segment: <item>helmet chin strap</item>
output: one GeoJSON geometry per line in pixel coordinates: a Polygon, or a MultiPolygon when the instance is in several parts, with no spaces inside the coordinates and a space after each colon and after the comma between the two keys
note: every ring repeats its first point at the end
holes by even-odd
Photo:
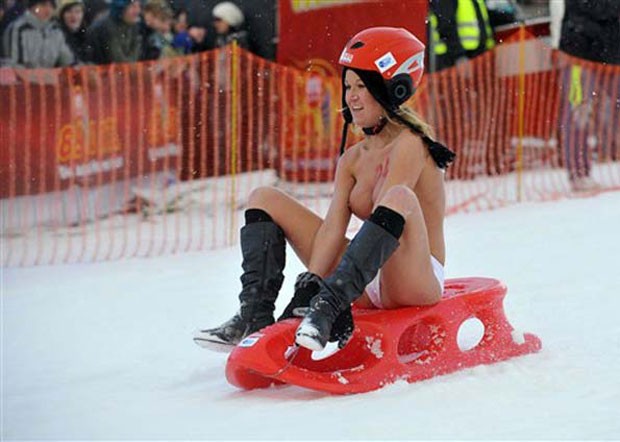
{"type": "Polygon", "coordinates": [[[379,121],[375,126],[362,128],[363,131],[365,135],[375,135],[381,132],[386,125],[388,121],[386,117],[382,116],[379,120],[379,121]]]}
{"type": "MultiPolygon", "coordinates": [[[[387,124],[388,120],[385,116],[382,116],[376,125],[371,127],[366,127],[362,128],[364,135],[375,135],[380,133],[387,124]]],[[[344,154],[346,142],[348,127],[350,123],[345,116],[345,122],[343,126],[342,137],[341,135],[340,155],[344,154]]]]}

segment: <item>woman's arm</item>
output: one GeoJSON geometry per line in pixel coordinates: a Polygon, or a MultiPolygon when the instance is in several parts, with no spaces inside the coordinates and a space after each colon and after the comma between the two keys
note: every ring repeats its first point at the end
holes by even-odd
{"type": "Polygon", "coordinates": [[[345,234],[351,217],[351,211],[348,204],[349,196],[355,182],[351,169],[351,162],[353,153],[350,149],[339,159],[336,171],[334,193],[325,219],[316,234],[313,243],[311,256],[309,262],[308,270],[323,277],[327,276],[336,264],[344,245],[345,234]]]}
{"type": "Polygon", "coordinates": [[[381,185],[378,193],[374,193],[373,210],[377,207],[378,203],[387,191],[387,190],[396,185],[405,185],[413,190],[417,183],[428,158],[429,154],[421,139],[408,131],[404,131],[395,142],[395,145],[389,155],[385,159],[381,166],[380,172],[384,179],[381,185]]]}

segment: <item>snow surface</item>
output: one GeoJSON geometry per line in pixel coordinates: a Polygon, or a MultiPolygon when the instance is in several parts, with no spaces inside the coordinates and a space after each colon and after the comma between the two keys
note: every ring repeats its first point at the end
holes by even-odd
{"type": "MultiPolygon", "coordinates": [[[[536,333],[543,341],[542,352],[488,366],[481,366],[414,384],[400,382],[375,392],[349,396],[334,396],[290,386],[245,392],[228,385],[224,376],[225,354],[209,352],[192,343],[192,332],[199,327],[218,325],[236,310],[240,256],[238,249],[92,264],[2,269],[2,439],[479,439],[620,439],[620,412],[620,274],[620,192],[540,204],[523,204],[485,213],[454,215],[447,219],[448,258],[447,277],[488,276],[501,279],[510,287],[505,304],[508,317],[517,330],[536,333]]],[[[301,264],[291,254],[278,310],[283,308],[301,264]]]]}

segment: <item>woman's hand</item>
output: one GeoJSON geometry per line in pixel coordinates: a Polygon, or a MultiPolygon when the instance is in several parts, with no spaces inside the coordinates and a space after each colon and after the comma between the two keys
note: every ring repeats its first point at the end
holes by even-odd
{"type": "MultiPolygon", "coordinates": [[[[311,272],[303,272],[296,278],[294,296],[278,319],[279,321],[296,317],[303,317],[309,307],[310,300],[320,292],[323,282],[321,277],[311,272]]],[[[354,324],[350,306],[338,316],[333,326],[329,340],[333,342],[338,342],[338,347],[342,349],[347,344],[350,339],[354,329],[354,324]]]]}

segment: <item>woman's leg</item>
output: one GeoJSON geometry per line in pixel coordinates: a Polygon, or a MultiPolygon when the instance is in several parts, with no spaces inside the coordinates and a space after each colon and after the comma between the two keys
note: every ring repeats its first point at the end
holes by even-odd
{"type": "MultiPolygon", "coordinates": [[[[282,229],[289,244],[306,267],[309,263],[315,236],[322,223],[321,218],[298,201],[282,191],[274,187],[259,187],[250,194],[248,208],[262,209],[270,215],[275,223],[282,229]]],[[[347,240],[343,236],[343,251],[347,240]]]]}
{"type": "Polygon", "coordinates": [[[243,259],[241,280],[242,288],[239,294],[240,309],[231,319],[216,327],[198,331],[193,338],[197,344],[205,347],[218,349],[238,343],[246,336],[274,322],[275,302],[278,296],[284,277],[283,272],[286,261],[285,253],[287,240],[305,264],[309,261],[314,238],[322,220],[294,199],[274,188],[263,187],[251,192],[248,209],[245,214],[246,222],[240,233],[240,242],[243,259]]]}
{"type": "Polygon", "coordinates": [[[380,274],[381,300],[385,308],[393,308],[406,306],[434,304],[440,300],[442,293],[442,288],[434,274],[427,230],[423,214],[417,197],[413,191],[405,186],[393,186],[385,195],[378,204],[390,208],[404,216],[405,224],[399,247],[381,269],[380,274]]]}

